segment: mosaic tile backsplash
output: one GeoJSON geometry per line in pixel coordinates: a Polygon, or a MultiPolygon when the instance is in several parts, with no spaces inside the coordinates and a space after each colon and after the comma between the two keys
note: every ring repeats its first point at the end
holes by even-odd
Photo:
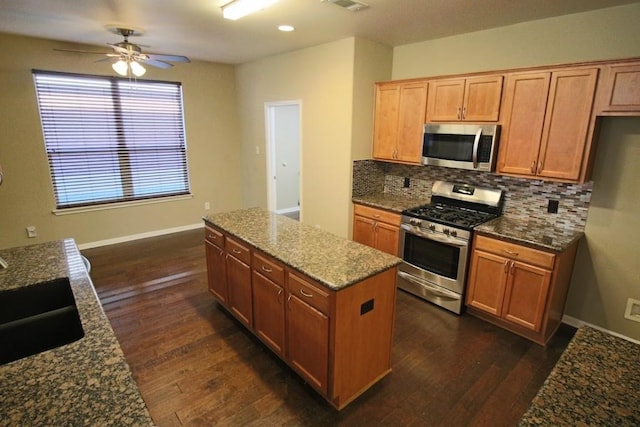
{"type": "Polygon", "coordinates": [[[541,220],[560,228],[572,228],[584,231],[593,185],[592,181],[582,184],[572,184],[501,176],[490,173],[431,166],[421,166],[403,165],[370,160],[358,160],[353,163],[353,196],[360,196],[379,192],[422,198],[427,202],[431,199],[431,188],[434,181],[441,180],[466,183],[472,185],[499,188],[505,191],[504,215],[515,218],[541,220]],[[548,200],[557,200],[559,203],[558,214],[547,213],[548,200]],[[405,178],[409,178],[409,187],[404,187],[405,178]]]}

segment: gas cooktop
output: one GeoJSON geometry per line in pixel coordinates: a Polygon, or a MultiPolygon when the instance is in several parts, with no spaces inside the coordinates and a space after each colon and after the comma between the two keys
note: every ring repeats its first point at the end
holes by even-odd
{"type": "Polygon", "coordinates": [[[468,230],[474,227],[497,217],[497,214],[473,210],[461,207],[453,206],[441,203],[434,203],[403,211],[403,215],[409,216],[415,218],[439,223],[446,225],[453,226],[468,230]]]}

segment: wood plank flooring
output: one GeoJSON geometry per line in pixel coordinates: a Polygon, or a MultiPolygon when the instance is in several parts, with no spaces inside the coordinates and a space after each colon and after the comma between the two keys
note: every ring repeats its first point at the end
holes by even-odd
{"type": "Polygon", "coordinates": [[[395,426],[512,426],[516,424],[575,332],[571,327],[563,326],[546,348],[540,346],[468,315],[456,316],[401,291],[398,295],[392,366],[394,371],[340,412],[332,408],[291,370],[217,304],[207,290],[203,231],[196,230],[82,251],[92,264],[91,277],[153,419],[160,426],[252,425],[257,426],[349,426],[372,425],[395,426]]]}

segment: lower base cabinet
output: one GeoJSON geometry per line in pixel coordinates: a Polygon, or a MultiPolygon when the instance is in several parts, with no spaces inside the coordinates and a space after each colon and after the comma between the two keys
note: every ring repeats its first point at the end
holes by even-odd
{"type": "MultiPolygon", "coordinates": [[[[225,242],[231,240],[236,245],[225,245],[226,263],[212,262],[217,253],[207,246],[209,289],[222,306],[249,328],[259,339],[284,361],[335,408],[342,409],[379,380],[391,372],[391,352],[396,300],[396,284],[397,268],[386,270],[340,290],[332,290],[259,250],[229,237],[225,232],[207,224],[204,235],[209,236],[212,230],[221,234],[225,242]],[[232,305],[234,292],[231,287],[242,290],[250,289],[250,301],[241,307],[251,307],[251,314],[232,305]],[[236,253],[243,246],[250,252],[250,263],[246,264],[235,257],[245,255],[236,253]],[[220,278],[226,276],[227,302],[220,297],[220,278]]],[[[213,246],[208,238],[205,244],[213,246]]]]}
{"type": "Polygon", "coordinates": [[[468,284],[466,302],[469,313],[523,336],[542,345],[546,344],[560,324],[563,313],[578,242],[574,243],[562,253],[554,253],[531,248],[485,236],[479,235],[474,240],[468,284]]]}

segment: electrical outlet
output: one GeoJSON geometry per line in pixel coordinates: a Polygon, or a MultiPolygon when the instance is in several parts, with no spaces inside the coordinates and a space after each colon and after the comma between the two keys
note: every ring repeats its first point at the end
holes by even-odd
{"type": "Polygon", "coordinates": [[[210,202],[208,201],[204,203],[204,209],[206,210],[210,210],[210,202]]]}
{"type": "Polygon", "coordinates": [[[547,212],[550,213],[558,213],[559,201],[557,200],[549,200],[548,203],[547,212]]]}
{"type": "Polygon", "coordinates": [[[628,298],[624,318],[635,321],[640,323],[640,300],[628,298]]]}
{"type": "Polygon", "coordinates": [[[410,186],[410,179],[409,177],[405,177],[404,180],[403,187],[405,188],[409,188],[410,186]]]}
{"type": "Polygon", "coordinates": [[[26,230],[28,238],[33,238],[37,237],[37,233],[36,228],[35,226],[29,226],[25,228],[27,229],[26,230]]]}

